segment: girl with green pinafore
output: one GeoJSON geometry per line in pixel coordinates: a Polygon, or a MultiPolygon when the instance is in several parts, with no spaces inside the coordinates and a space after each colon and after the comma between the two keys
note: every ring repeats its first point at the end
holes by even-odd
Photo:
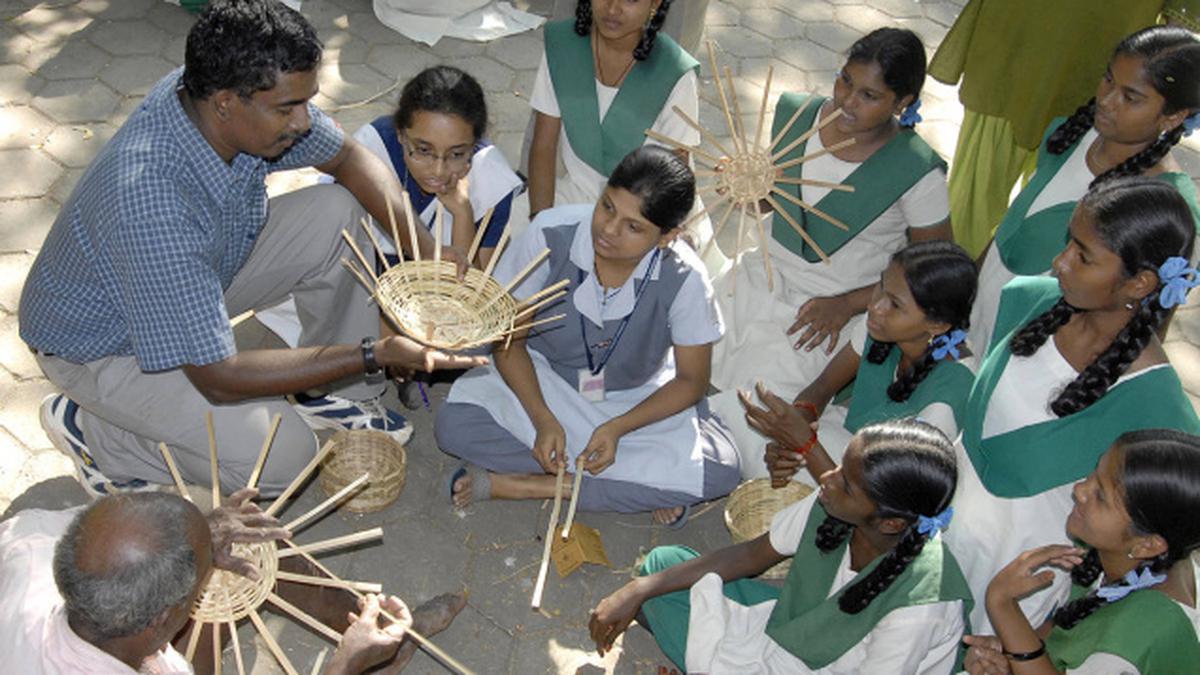
{"type": "Polygon", "coordinates": [[[767,534],[702,556],[683,546],[656,547],[639,567],[639,576],[601,601],[593,611],[588,628],[602,654],[635,618],[652,633],[665,654],[685,672],[939,674],[953,671],[972,598],[960,570],[938,533],[951,522],[956,469],[952,444],[933,426],[909,419],[865,426],[853,438],[842,465],[825,473],[820,490],[776,515],[767,534]],[[750,579],[787,557],[793,558],[782,589],[750,579]]]}
{"type": "Polygon", "coordinates": [[[962,248],[946,241],[912,243],[895,254],[875,287],[864,321],[856,321],[849,341],[814,382],[799,392],[791,404],[759,386],[757,393],[762,405],[754,405],[747,394],[742,396],[747,422],[771,441],[765,445],[739,449],[743,475],[757,477],[770,475],[775,486],[783,486],[803,466],[814,481],[840,461],[851,436],[866,424],[913,415],[936,427],[951,439],[957,438],[974,377],[975,359],[964,342],[976,281],[975,263],[962,248]],[[830,403],[837,393],[852,381],[855,387],[848,408],[830,403]]]}
{"type": "Polygon", "coordinates": [[[848,340],[847,322],[866,310],[873,287],[893,254],[909,241],[951,239],[944,162],[911,128],[920,118],[916,111],[925,75],[925,50],[919,37],[907,29],[879,28],[853,43],[835,81],[832,97],[809,100],[803,95],[784,93],[777,104],[771,138],[784,134],[775,148],[784,162],[811,155],[811,159],[785,170],[785,177],[818,182],[783,186],[792,199],[776,196],[769,239],[713,283],[727,323],[727,335],[716,345],[712,383],[722,391],[709,399],[714,409],[729,425],[740,448],[760,449],[765,439],[743,422],[736,389],[747,389],[761,381],[769,391],[796,392],[812,383],[848,340]],[[820,213],[799,208],[793,199],[814,205],[820,213]],[[826,265],[810,243],[810,239],[830,258],[826,265]],[[832,188],[831,183],[855,187],[853,193],[832,188]],[[766,275],[764,256],[770,256],[771,278],[766,275]],[[829,216],[849,228],[845,231],[825,217],[829,216]]]}
{"type": "MultiPolygon", "coordinates": [[[[1185,301],[1188,289],[1200,282],[1189,263],[1196,233],[1187,201],[1170,184],[1146,176],[1108,180],[1083,197],[1070,220],[1068,244],[1053,262],[1055,277],[1019,277],[1004,288],[997,325],[997,339],[983,361],[968,401],[959,452],[960,480],[954,506],[959,518],[969,525],[946,536],[979,601],[999,567],[1027,549],[1068,541],[1061,527],[1071,509],[1071,485],[1093,469],[1100,453],[1124,432],[1148,428],[1168,428],[1200,433],[1200,423],[1155,334],[1172,308],[1185,301]]],[[[1054,608],[1055,593],[1066,586],[1066,577],[1059,575],[1051,586],[1021,600],[1022,611],[1037,624],[1054,608]]],[[[987,615],[977,606],[971,622],[975,630],[989,632],[987,615]]]]}
{"type": "Polygon", "coordinates": [[[1169,152],[1200,120],[1200,37],[1181,27],[1152,27],[1133,33],[1118,45],[1093,99],[1069,118],[1053,120],[1038,151],[1036,173],[1010,206],[982,260],[978,298],[972,314],[971,342],[986,350],[994,336],[1001,288],[1017,275],[1040,275],[1050,272],[1052,259],[1061,248],[1075,204],[1089,188],[1120,176],[1150,175],[1176,187],[1187,199],[1194,215],[1200,223],[1200,201],[1191,180],[1169,152]]]}
{"type": "Polygon", "coordinates": [[[1172,675],[1196,672],[1200,657],[1197,567],[1190,555],[1200,548],[1200,521],[1194,516],[1200,509],[1200,438],[1175,431],[1154,429],[1125,433],[1101,457],[1095,471],[1072,488],[1074,505],[1064,527],[1069,536],[1084,546],[1052,545],[1027,551],[1002,570],[988,586],[986,607],[998,636],[969,636],[966,640],[971,646],[964,663],[972,675],[995,673],[1148,673],[1172,675]],[[1069,568],[1074,585],[1069,598],[1045,623],[1033,624],[1017,609],[1015,599],[1046,584],[1051,577],[1048,567],[1069,568]]]}

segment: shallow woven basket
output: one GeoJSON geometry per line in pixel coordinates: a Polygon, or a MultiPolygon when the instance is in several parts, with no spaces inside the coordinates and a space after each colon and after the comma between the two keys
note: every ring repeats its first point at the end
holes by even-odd
{"type": "Polygon", "coordinates": [[[517,311],[517,302],[492,278],[473,268],[469,269],[463,282],[458,281],[454,263],[424,260],[404,263],[391,268],[380,275],[374,296],[378,304],[402,332],[416,340],[439,349],[465,349],[493,342],[512,328],[517,311]]]}
{"type": "Polygon", "coordinates": [[[341,508],[354,512],[363,513],[381,510],[396,500],[404,488],[406,477],[406,452],[404,446],[385,433],[373,430],[343,430],[333,436],[334,448],[323,462],[319,482],[324,492],[331,496],[366,472],[370,474],[368,483],[350,499],[342,503],[341,508]]]}
{"type": "Polygon", "coordinates": [[[260,578],[256,581],[229,571],[214,569],[204,590],[197,598],[191,612],[192,618],[199,622],[225,622],[236,621],[246,616],[261,605],[273,589],[278,565],[275,543],[234,543],[232,549],[234,555],[248,560],[259,570],[260,578]]]}
{"type": "MultiPolygon", "coordinates": [[[[725,506],[725,522],[735,544],[756,538],[767,532],[776,513],[811,494],[813,487],[793,481],[778,489],[772,488],[769,477],[744,482],[730,494],[725,506]]],[[[760,577],[771,579],[781,579],[787,576],[791,563],[791,557],[766,570],[760,577]]]]}

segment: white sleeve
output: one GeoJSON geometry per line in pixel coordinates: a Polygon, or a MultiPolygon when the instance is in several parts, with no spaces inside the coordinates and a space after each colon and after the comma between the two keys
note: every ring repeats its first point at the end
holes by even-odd
{"type": "Polygon", "coordinates": [[[850,321],[849,336],[848,343],[857,355],[861,358],[864,356],[865,342],[868,335],[868,331],[866,325],[866,320],[867,314],[864,312],[853,317],[850,321]]]}
{"type": "Polygon", "coordinates": [[[859,675],[910,675],[918,673],[925,675],[951,674],[956,661],[958,644],[963,632],[962,601],[955,600],[901,608],[889,612],[860,643],[864,658],[855,665],[853,672],[859,675]]]}
{"type": "Polygon", "coordinates": [[[808,496],[777,513],[772,519],[769,531],[769,539],[772,547],[780,554],[786,556],[793,556],[796,552],[818,493],[815,491],[808,496]]]}
{"type": "Polygon", "coordinates": [[[919,411],[916,416],[920,420],[936,427],[945,434],[950,441],[954,442],[957,438],[959,430],[951,405],[941,402],[934,402],[919,411]]]}
{"type": "MultiPolygon", "coordinates": [[[[557,209],[546,209],[541,212],[522,233],[512,240],[505,248],[493,271],[493,278],[503,286],[507,285],[522,269],[546,248],[546,241],[543,228],[550,224],[554,216],[552,212],[557,209]]],[[[525,278],[512,292],[512,296],[519,301],[532,295],[544,287],[549,276],[549,261],[547,260],[530,272],[525,278]]]]}
{"type": "Polygon", "coordinates": [[[1131,663],[1116,655],[1104,652],[1094,652],[1077,668],[1066,670],[1067,675],[1077,674],[1082,675],[1139,675],[1140,671],[1131,663]]]}
{"type": "Polygon", "coordinates": [[[669,310],[668,321],[673,345],[688,346],[701,345],[716,342],[724,333],[724,326],[712,286],[704,275],[696,269],[692,269],[673,301],[669,310]]]}
{"type": "Polygon", "coordinates": [[[900,198],[899,206],[905,222],[909,227],[918,228],[927,227],[939,224],[949,218],[949,201],[945,173],[940,169],[934,169],[923,177],[900,198]]]}
{"type": "Polygon", "coordinates": [[[678,107],[693,120],[699,120],[699,103],[697,79],[695,70],[689,70],[678,79],[667,100],[651,128],[656,132],[691,145],[699,145],[701,138],[699,132],[685,122],[683,118],[674,111],[673,107],[678,107]]]}
{"type": "Polygon", "coordinates": [[[533,89],[530,98],[531,107],[536,111],[552,117],[560,118],[561,114],[551,80],[545,53],[543,53],[537,73],[533,89]]]}

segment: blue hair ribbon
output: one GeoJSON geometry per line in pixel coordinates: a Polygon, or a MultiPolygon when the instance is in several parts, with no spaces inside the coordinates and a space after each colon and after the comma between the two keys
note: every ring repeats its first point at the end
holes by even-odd
{"type": "Polygon", "coordinates": [[[919,515],[917,528],[919,533],[930,536],[939,531],[947,529],[953,516],[954,511],[953,507],[948,507],[937,515],[933,517],[919,515]]]}
{"type": "Polygon", "coordinates": [[[1154,574],[1147,568],[1142,568],[1140,574],[1135,570],[1130,570],[1123,578],[1121,583],[1109,586],[1102,586],[1097,591],[1097,595],[1109,603],[1116,602],[1134,591],[1155,586],[1168,579],[1166,574],[1154,574]]]}
{"type": "Polygon", "coordinates": [[[964,342],[967,336],[966,332],[961,329],[955,329],[947,333],[940,335],[933,339],[932,343],[934,347],[932,355],[935,360],[943,360],[947,355],[951,355],[956,360],[961,356],[957,346],[964,342]]]}
{"type": "Polygon", "coordinates": [[[922,116],[918,113],[922,103],[919,98],[913,101],[901,114],[899,118],[899,126],[907,128],[911,128],[923,120],[922,116]]]}
{"type": "Polygon", "coordinates": [[[1165,310],[1186,302],[1187,294],[1190,289],[1200,284],[1200,275],[1195,268],[1189,266],[1188,260],[1180,256],[1174,256],[1169,258],[1159,267],[1158,274],[1160,280],[1163,284],[1159,294],[1159,303],[1165,310]]]}

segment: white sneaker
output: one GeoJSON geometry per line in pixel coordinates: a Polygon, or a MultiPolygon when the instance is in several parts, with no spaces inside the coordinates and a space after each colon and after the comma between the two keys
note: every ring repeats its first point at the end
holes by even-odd
{"type": "Polygon", "coordinates": [[[315,397],[304,394],[297,394],[290,397],[293,407],[312,429],[372,429],[385,432],[402,444],[406,444],[411,437],[413,429],[402,415],[383,406],[378,398],[361,401],[356,401],[330,394],[315,397]]]}
{"type": "Polygon", "coordinates": [[[41,425],[52,444],[75,463],[79,483],[93,499],[124,492],[154,490],[158,487],[139,479],[120,482],[108,479],[98,468],[84,440],[82,432],[77,423],[76,417],[80,408],[77,403],[61,394],[51,394],[43,400],[40,410],[41,425]]]}

